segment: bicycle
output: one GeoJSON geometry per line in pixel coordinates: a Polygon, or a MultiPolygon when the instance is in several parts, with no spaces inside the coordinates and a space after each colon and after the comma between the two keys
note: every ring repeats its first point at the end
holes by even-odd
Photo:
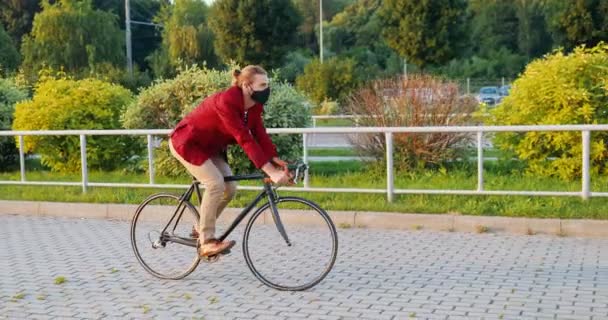
{"type": "MultiPolygon", "coordinates": [[[[256,209],[245,226],[242,243],[243,254],[248,267],[257,279],[268,286],[280,290],[297,291],[309,289],[323,280],[331,270],[337,257],[338,239],[335,225],[327,213],[314,202],[298,197],[280,197],[277,192],[278,187],[274,186],[263,173],[224,177],[224,181],[263,180],[265,188],[240,213],[218,239],[221,241],[227,238],[261,200],[267,197],[267,201],[256,209]]],[[[138,206],[131,223],[131,244],[138,261],[146,271],[161,279],[183,279],[197,268],[201,260],[196,251],[197,241],[195,229],[199,221],[199,213],[190,200],[196,191],[200,203],[202,198],[199,183],[195,178],[188,190],[180,196],[168,193],[159,193],[151,195],[138,206]],[[169,272],[163,268],[173,263],[179,267],[175,272],[169,272]],[[145,227],[151,227],[153,231],[145,232],[145,227]],[[169,257],[159,255],[170,253],[169,257]]],[[[294,184],[301,181],[308,166],[303,163],[288,166],[292,174],[294,184]]],[[[217,262],[223,254],[219,254],[202,260],[209,263],[217,262]]]]}

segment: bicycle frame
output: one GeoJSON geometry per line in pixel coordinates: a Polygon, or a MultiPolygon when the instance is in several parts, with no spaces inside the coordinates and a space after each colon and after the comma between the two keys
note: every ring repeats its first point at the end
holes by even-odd
{"type": "MultiPolygon", "coordinates": [[[[272,187],[272,183],[264,182],[264,188],[256,197],[252,202],[247,205],[235,219],[224,233],[217,240],[222,241],[226,239],[230,234],[256,206],[267,195],[273,218],[279,232],[286,242],[289,247],[291,244],[282,223],[276,207],[276,194],[272,187]]],[[[169,241],[193,247],[197,247],[197,240],[193,239],[174,236],[173,232],[170,234],[166,232],[176,216],[175,223],[172,231],[175,230],[186,208],[184,202],[189,201],[195,191],[199,199],[199,205],[202,201],[201,192],[199,187],[200,181],[194,181],[187,191],[180,197],[180,201],[173,215],[161,233],[161,242],[165,242],[169,241]]],[[[261,174],[250,174],[252,175],[230,176],[224,178],[225,182],[233,181],[252,180],[261,180],[265,176],[261,174]]]]}

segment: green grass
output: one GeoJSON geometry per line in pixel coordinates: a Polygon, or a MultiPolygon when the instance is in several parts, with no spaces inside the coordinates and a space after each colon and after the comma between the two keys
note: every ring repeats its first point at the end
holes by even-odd
{"type": "Polygon", "coordinates": [[[316,126],[319,127],[351,127],[355,125],[354,120],[355,119],[316,119],[316,126]]]}
{"type": "Polygon", "coordinates": [[[351,148],[314,148],[316,149],[311,149],[307,152],[309,152],[309,156],[325,157],[332,156],[357,156],[357,153],[351,148]]]}
{"type": "MultiPolygon", "coordinates": [[[[557,218],[579,218],[608,219],[608,198],[593,198],[586,202],[578,197],[477,196],[441,195],[397,195],[394,202],[388,204],[385,194],[290,192],[279,190],[279,195],[296,195],[309,198],[329,210],[349,210],[464,214],[473,215],[557,218]]],[[[138,204],[148,195],[161,190],[146,188],[89,188],[88,192],[83,194],[80,187],[22,186],[0,185],[0,200],[22,200],[138,204]]],[[[361,188],[385,188],[386,175],[383,168],[367,169],[365,163],[354,161],[312,163],[310,181],[312,187],[361,188]]],[[[484,189],[489,190],[532,190],[555,191],[580,191],[580,181],[566,181],[555,178],[542,178],[522,174],[515,162],[486,162],[484,169],[484,189]]],[[[397,171],[395,177],[395,187],[399,189],[454,189],[475,190],[477,185],[477,175],[474,163],[455,165],[449,168],[419,171],[397,171]]],[[[121,171],[105,172],[92,171],[90,181],[134,183],[147,183],[147,175],[121,171]]],[[[31,170],[28,165],[27,180],[80,181],[80,174],[59,174],[41,170],[31,170]]],[[[231,206],[238,207],[246,205],[257,192],[240,190],[231,206]]],[[[607,191],[608,178],[592,176],[592,191],[607,191]]],[[[157,183],[186,184],[190,182],[187,177],[178,179],[156,177],[157,183]]],[[[19,180],[19,172],[0,173],[0,180],[19,180]]],[[[183,192],[183,189],[164,189],[173,193],[183,192]]],[[[241,185],[257,185],[257,181],[247,181],[241,185]]]]}

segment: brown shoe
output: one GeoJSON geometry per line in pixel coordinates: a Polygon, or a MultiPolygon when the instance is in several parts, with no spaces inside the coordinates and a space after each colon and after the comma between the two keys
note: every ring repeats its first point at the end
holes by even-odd
{"type": "Polygon", "coordinates": [[[228,241],[220,241],[216,239],[209,239],[204,241],[202,245],[199,243],[198,251],[199,257],[208,257],[222,253],[226,252],[226,251],[231,249],[236,243],[234,240],[228,241]]]}

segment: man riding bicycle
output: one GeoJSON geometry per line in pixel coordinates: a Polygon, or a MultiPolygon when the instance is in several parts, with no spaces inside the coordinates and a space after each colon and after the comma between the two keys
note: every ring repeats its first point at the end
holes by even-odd
{"type": "Polygon", "coordinates": [[[233,82],[231,87],[207,97],[190,113],[181,120],[170,134],[169,145],[172,155],[179,160],[189,173],[206,186],[202,201],[198,229],[193,232],[198,239],[198,253],[200,257],[209,257],[226,251],[235,245],[235,240],[218,241],[215,237],[215,227],[217,218],[233,198],[236,191],[236,182],[225,182],[223,177],[233,175],[227,161],[226,151],[228,145],[238,143],[257,168],[263,170],[275,184],[285,184],[291,179],[287,167],[287,163],[279,158],[276,149],[265,129],[262,117],[263,107],[270,95],[267,72],[259,66],[250,65],[240,70],[235,70],[233,74],[233,82]]]}

